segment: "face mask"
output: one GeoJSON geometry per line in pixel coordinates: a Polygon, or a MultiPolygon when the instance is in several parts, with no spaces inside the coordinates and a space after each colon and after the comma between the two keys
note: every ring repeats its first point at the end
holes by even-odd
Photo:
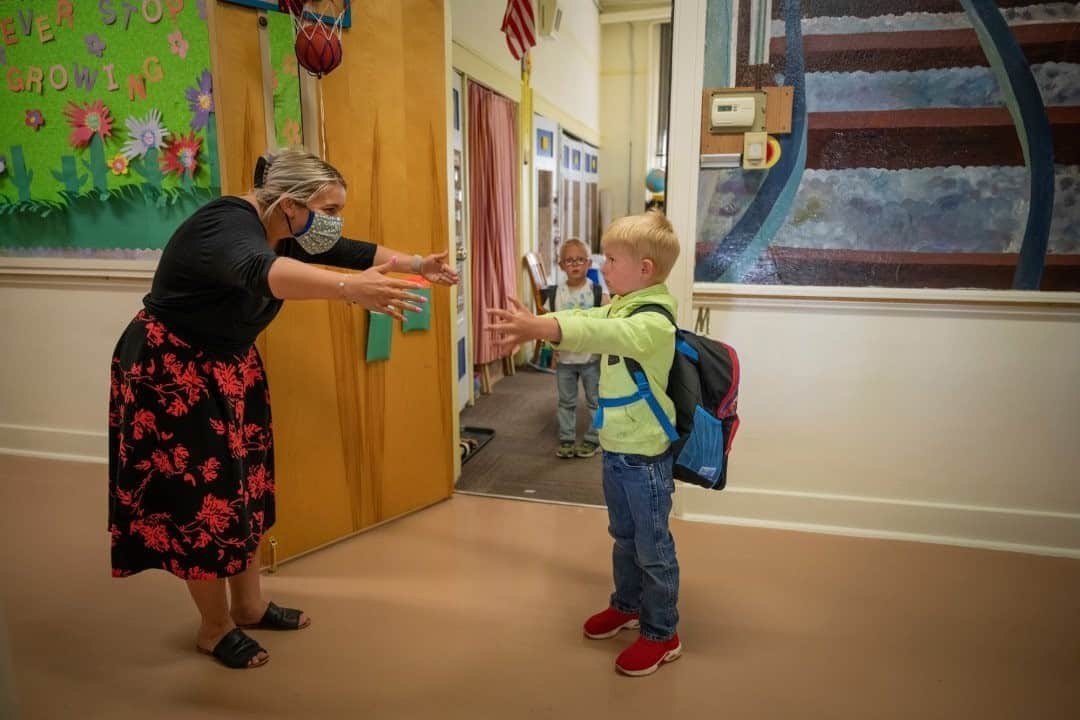
{"type": "MultiPolygon", "coordinates": [[[[303,229],[292,234],[304,251],[312,255],[324,253],[333,247],[341,237],[343,218],[328,215],[309,210],[309,217],[303,229]]],[[[292,232],[291,222],[286,214],[286,219],[292,232]]]]}

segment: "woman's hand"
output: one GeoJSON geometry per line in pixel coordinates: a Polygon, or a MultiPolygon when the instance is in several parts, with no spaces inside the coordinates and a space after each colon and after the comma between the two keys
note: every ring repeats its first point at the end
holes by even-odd
{"type": "Polygon", "coordinates": [[[456,285],[459,281],[459,277],[458,273],[445,263],[449,253],[445,251],[441,253],[429,255],[422,259],[420,273],[424,278],[433,283],[444,285],[456,285]]]}
{"type": "Polygon", "coordinates": [[[561,328],[555,318],[535,316],[514,297],[507,298],[511,308],[507,310],[493,309],[488,310],[491,321],[487,330],[494,335],[494,343],[500,351],[511,350],[526,341],[535,340],[547,340],[558,343],[562,338],[561,328]]]}
{"type": "Polygon", "coordinates": [[[421,312],[420,305],[427,302],[427,298],[408,291],[420,287],[416,283],[387,277],[386,273],[396,271],[396,258],[392,258],[386,263],[372,267],[362,272],[346,276],[344,290],[344,295],[346,300],[360,305],[371,311],[387,314],[404,321],[403,311],[421,312]]]}

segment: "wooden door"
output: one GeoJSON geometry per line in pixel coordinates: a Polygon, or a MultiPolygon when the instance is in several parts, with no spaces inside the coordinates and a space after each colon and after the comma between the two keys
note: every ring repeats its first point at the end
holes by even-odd
{"type": "MultiPolygon", "coordinates": [[[[271,390],[276,448],[278,520],[270,534],[276,541],[279,561],[449,497],[453,489],[453,459],[450,338],[452,315],[447,289],[434,289],[431,330],[404,334],[396,322],[390,360],[371,364],[364,362],[368,313],[333,301],[291,301],[260,339],[271,390]]],[[[343,63],[320,82],[324,156],[342,172],[349,185],[344,234],[421,254],[449,248],[446,172],[446,88],[443,3],[421,0],[370,0],[352,5],[353,27],[343,33],[343,63]]],[[[215,83],[223,161],[239,171],[223,171],[224,192],[237,194],[248,189],[255,157],[266,149],[256,14],[246,8],[216,2],[212,19],[215,83]]]]}

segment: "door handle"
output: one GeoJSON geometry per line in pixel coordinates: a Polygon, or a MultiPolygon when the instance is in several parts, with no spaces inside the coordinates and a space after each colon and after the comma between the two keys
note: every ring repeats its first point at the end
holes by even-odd
{"type": "Polygon", "coordinates": [[[463,246],[458,246],[456,253],[456,258],[458,262],[465,262],[467,258],[467,252],[463,246]]]}

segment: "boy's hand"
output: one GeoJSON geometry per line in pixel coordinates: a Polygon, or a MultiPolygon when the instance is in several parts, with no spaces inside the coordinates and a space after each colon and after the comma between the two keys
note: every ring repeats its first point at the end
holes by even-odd
{"type": "Polygon", "coordinates": [[[548,340],[552,342],[560,342],[562,334],[557,321],[553,318],[535,316],[515,298],[508,298],[510,306],[509,310],[493,309],[488,310],[491,321],[488,329],[494,336],[495,345],[500,350],[510,350],[526,341],[535,340],[548,340]]]}

